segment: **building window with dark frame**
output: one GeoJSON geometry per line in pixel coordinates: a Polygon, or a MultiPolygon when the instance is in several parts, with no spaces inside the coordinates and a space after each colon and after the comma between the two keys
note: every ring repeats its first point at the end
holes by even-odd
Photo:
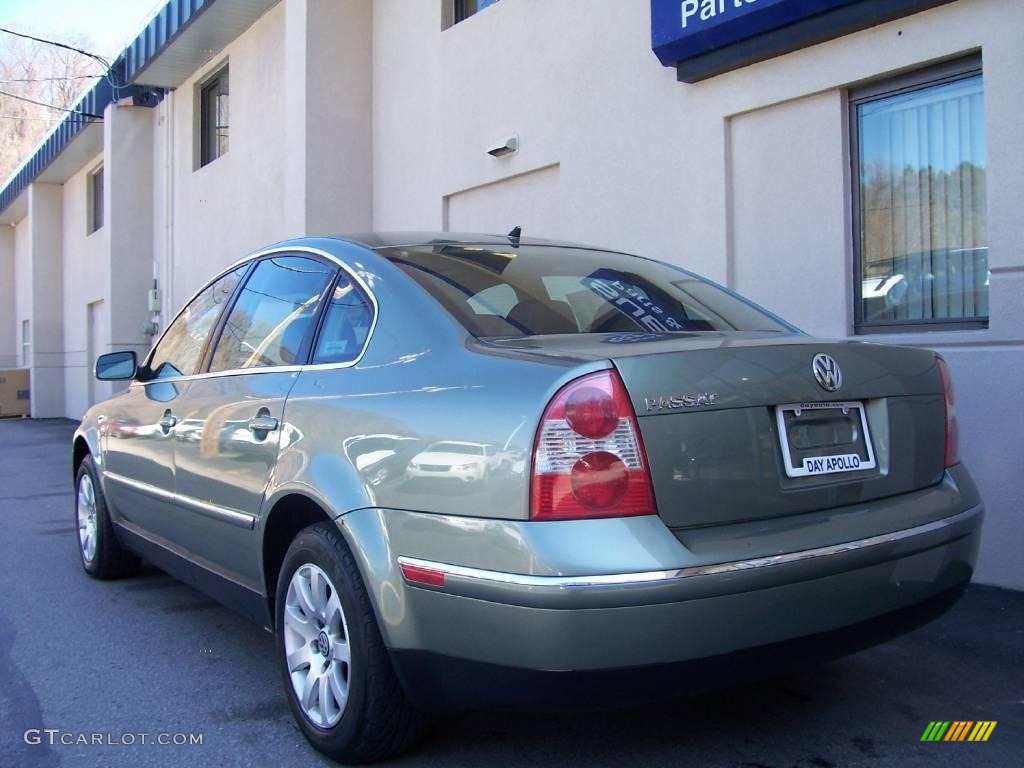
{"type": "Polygon", "coordinates": [[[983,81],[980,57],[974,57],[850,92],[850,112],[855,215],[855,324],[857,333],[987,328],[989,274],[986,199],[986,156],[983,81]]]}
{"type": "Polygon", "coordinates": [[[203,84],[200,91],[200,166],[205,166],[226,153],[229,146],[229,68],[225,66],[203,84]]]}
{"type": "Polygon", "coordinates": [[[102,166],[93,172],[88,177],[87,209],[88,213],[88,234],[92,234],[103,227],[104,223],[104,170],[102,166]]]}
{"type": "Polygon", "coordinates": [[[490,6],[495,4],[499,0],[446,0],[446,15],[450,14],[448,21],[444,26],[447,27],[461,22],[490,6]]]}

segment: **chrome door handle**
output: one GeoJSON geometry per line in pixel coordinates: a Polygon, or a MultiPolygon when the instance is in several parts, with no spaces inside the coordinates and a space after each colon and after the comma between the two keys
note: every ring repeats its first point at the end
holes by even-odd
{"type": "Polygon", "coordinates": [[[248,422],[248,429],[254,432],[267,432],[277,430],[279,425],[278,419],[270,416],[257,416],[252,418],[248,422]]]}
{"type": "Polygon", "coordinates": [[[159,425],[163,430],[168,431],[176,425],[178,420],[174,415],[167,411],[159,421],[159,425]]]}

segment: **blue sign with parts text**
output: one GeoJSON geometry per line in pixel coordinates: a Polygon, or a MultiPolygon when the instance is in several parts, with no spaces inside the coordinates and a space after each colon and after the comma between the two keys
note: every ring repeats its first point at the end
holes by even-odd
{"type": "Polygon", "coordinates": [[[652,47],[662,64],[671,65],[761,35],[859,1],[855,0],[651,0],[652,47]]]}

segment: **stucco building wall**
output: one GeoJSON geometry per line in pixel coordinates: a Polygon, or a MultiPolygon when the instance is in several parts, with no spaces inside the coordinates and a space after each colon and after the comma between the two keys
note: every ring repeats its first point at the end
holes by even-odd
{"type": "Polygon", "coordinates": [[[683,84],[650,51],[650,0],[503,0],[456,25],[445,28],[447,0],[282,0],[220,50],[216,50],[153,109],[125,104],[107,107],[102,158],[108,169],[108,223],[99,233],[84,235],[84,187],[95,153],[60,185],[34,184],[22,218],[0,240],[0,270],[13,263],[14,277],[0,277],[0,293],[14,308],[0,311],[0,356],[21,358],[21,322],[31,320],[39,414],[76,417],[103,389],[89,389],[87,353],[94,348],[147,348],[144,322],[165,324],[214,271],[265,244],[296,235],[380,229],[506,231],[519,224],[528,235],[550,236],[642,253],[686,266],[735,288],[815,335],[936,348],[949,360],[957,387],[962,449],[989,507],[979,579],[1024,588],[1024,563],[1015,550],[1024,537],[1021,515],[1024,412],[1015,406],[1024,365],[1024,156],[1020,149],[1023,4],[1012,0],[962,0],[695,83],[683,84]],[[855,335],[852,189],[848,93],[852,88],[978,51],[983,60],[987,166],[991,320],[987,330],[855,335]],[[226,63],[230,68],[230,150],[199,168],[197,107],[201,85],[226,63]],[[518,152],[496,160],[486,151],[514,134],[518,152]],[[89,336],[89,305],[107,325],[103,340],[89,336]],[[145,295],[155,282],[163,309],[150,314],[145,295]],[[60,322],[48,314],[55,294],[64,298],[60,322]]]}

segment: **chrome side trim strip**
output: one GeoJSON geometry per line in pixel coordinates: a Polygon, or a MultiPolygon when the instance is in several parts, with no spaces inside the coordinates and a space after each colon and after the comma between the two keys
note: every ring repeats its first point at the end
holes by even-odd
{"type": "Polygon", "coordinates": [[[104,479],[112,480],[120,484],[150,495],[167,500],[176,501],[176,494],[147,483],[140,482],[110,471],[103,472],[104,479]]]}
{"type": "Polygon", "coordinates": [[[210,503],[165,490],[147,483],[137,481],[113,472],[108,471],[103,473],[104,479],[112,481],[135,490],[170,502],[220,521],[251,530],[255,525],[255,516],[250,514],[210,503]]]}
{"type": "Polygon", "coordinates": [[[179,494],[174,494],[176,502],[201,514],[247,529],[253,529],[255,524],[255,516],[242,512],[210,503],[201,501],[179,494]]]}
{"type": "Polygon", "coordinates": [[[474,582],[486,582],[553,591],[577,588],[602,588],[671,582],[702,576],[751,570],[816,559],[893,543],[938,531],[968,520],[982,513],[979,506],[950,517],[911,528],[870,537],[845,543],[778,555],[724,563],[665,570],[633,573],[578,576],[542,576],[502,572],[461,566],[402,556],[397,559],[400,565],[406,564],[442,572],[446,575],[474,582]]]}

